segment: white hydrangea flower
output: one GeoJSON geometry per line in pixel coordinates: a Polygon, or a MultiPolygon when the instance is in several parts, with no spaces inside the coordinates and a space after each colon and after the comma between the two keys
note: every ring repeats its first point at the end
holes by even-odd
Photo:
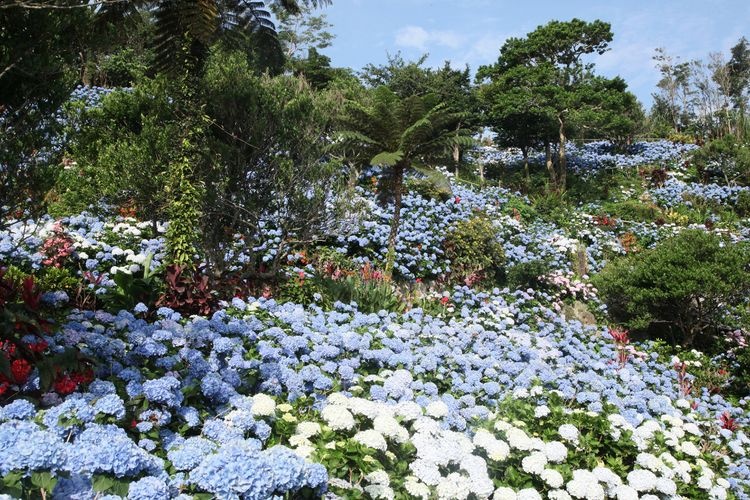
{"type": "Polygon", "coordinates": [[[564,479],[562,475],[558,471],[551,469],[544,469],[540,476],[545,483],[552,488],[560,488],[564,483],[564,479]]]}
{"type": "Polygon", "coordinates": [[[365,476],[365,480],[371,484],[378,484],[386,486],[390,486],[390,478],[385,470],[377,470],[372,472],[371,472],[365,476]]]}
{"type": "Polygon", "coordinates": [[[689,456],[697,457],[701,454],[699,450],[695,444],[689,441],[683,441],[680,446],[680,450],[684,453],[689,456]]]}
{"type": "Polygon", "coordinates": [[[400,425],[396,419],[389,415],[378,415],[373,421],[373,428],[377,431],[381,433],[387,438],[393,439],[396,443],[403,443],[409,440],[409,433],[407,429],[400,425]]]}
{"type": "Polygon", "coordinates": [[[541,418],[545,417],[551,413],[550,409],[546,405],[542,405],[537,407],[536,407],[534,412],[535,418],[541,418]]]}
{"type": "Polygon", "coordinates": [[[548,499],[551,500],[572,500],[572,497],[565,490],[557,489],[553,490],[548,493],[548,499]]]}
{"type": "Polygon", "coordinates": [[[437,486],[436,491],[439,499],[452,500],[463,500],[469,497],[471,484],[470,479],[455,472],[441,479],[437,486]]]}
{"type": "Polygon", "coordinates": [[[522,430],[515,427],[512,427],[506,431],[506,437],[511,448],[514,448],[523,451],[527,451],[532,449],[532,444],[531,440],[526,433],[522,430]]]}
{"type": "Polygon", "coordinates": [[[700,429],[695,423],[689,422],[683,426],[684,431],[688,433],[697,436],[702,436],[703,432],[700,429]]]}
{"type": "Polygon", "coordinates": [[[579,432],[577,428],[571,424],[563,424],[558,428],[558,432],[561,437],[566,440],[577,444],[579,437],[579,432]]]}
{"type": "Polygon", "coordinates": [[[657,457],[650,453],[641,452],[637,455],[636,459],[636,463],[642,467],[649,470],[656,472],[661,470],[665,465],[657,457]]]}
{"type": "Polygon", "coordinates": [[[476,455],[467,454],[460,461],[459,467],[468,474],[471,481],[471,492],[480,498],[488,498],[494,492],[494,485],[488,474],[487,465],[484,459],[476,455]]]}
{"type": "Polygon", "coordinates": [[[605,492],[603,488],[599,483],[595,475],[590,471],[582,469],[573,470],[573,479],[567,483],[566,488],[569,494],[575,498],[581,498],[587,500],[604,500],[605,496],[605,492]]]}
{"type": "Polygon", "coordinates": [[[524,488],[526,489],[519,490],[517,494],[517,500],[542,500],[542,496],[540,494],[536,489],[532,488],[524,488]]]}
{"type": "Polygon", "coordinates": [[[309,438],[318,434],[321,430],[321,426],[316,422],[309,422],[301,422],[297,425],[296,430],[297,434],[306,438],[309,438]]]}
{"type": "Polygon", "coordinates": [[[726,489],[721,487],[717,485],[711,488],[708,493],[711,500],[726,500],[727,496],[727,492],[726,489]]]}
{"type": "Polygon", "coordinates": [[[494,427],[496,430],[505,432],[514,427],[509,423],[503,420],[498,420],[497,422],[496,420],[494,427]]]}
{"type": "Polygon", "coordinates": [[[638,491],[641,492],[651,491],[655,488],[657,477],[653,472],[645,469],[637,469],[630,472],[627,477],[628,484],[638,491]]]}
{"type": "Polygon", "coordinates": [[[387,450],[387,444],[382,434],[374,430],[373,429],[358,432],[352,439],[365,446],[382,451],[387,450]]]}
{"type": "Polygon", "coordinates": [[[702,489],[707,490],[708,490],[712,487],[712,483],[711,478],[704,474],[699,477],[697,481],[697,486],[702,489]]]}
{"type": "Polygon", "coordinates": [[[592,472],[599,482],[605,484],[608,490],[612,490],[618,486],[622,484],[622,479],[610,469],[606,467],[600,466],[593,469],[592,472]]]}
{"type": "Polygon", "coordinates": [[[347,406],[349,402],[349,398],[345,395],[341,393],[335,393],[328,396],[327,401],[329,405],[336,405],[347,406]]]}
{"type": "Polygon", "coordinates": [[[354,427],[355,423],[353,415],[345,408],[341,406],[328,404],[321,412],[321,416],[332,430],[349,430],[354,427]]]}
{"type": "Polygon", "coordinates": [[[378,499],[393,500],[395,497],[394,491],[389,487],[384,485],[378,484],[374,484],[365,487],[364,490],[370,497],[374,499],[378,499]]]}
{"type": "Polygon", "coordinates": [[[425,499],[429,499],[431,492],[429,486],[421,482],[414,476],[408,476],[405,480],[404,487],[407,492],[410,496],[414,498],[425,499]]]}
{"type": "Polygon", "coordinates": [[[449,408],[443,401],[434,401],[427,405],[426,410],[426,414],[434,418],[442,418],[448,414],[449,408]]]}
{"type": "Polygon", "coordinates": [[[396,414],[400,417],[406,422],[415,420],[423,415],[422,408],[416,403],[412,401],[407,401],[399,403],[396,407],[396,414]]]}
{"type": "Polygon", "coordinates": [[[524,399],[529,397],[529,392],[526,388],[520,387],[514,389],[512,394],[515,399],[524,399]]]}
{"type": "Polygon", "coordinates": [[[289,438],[289,444],[293,447],[297,447],[301,446],[310,445],[312,444],[305,436],[297,434],[295,434],[289,438]]]}
{"type": "Polygon", "coordinates": [[[564,461],[567,457],[568,451],[566,446],[562,442],[556,441],[552,441],[545,444],[544,452],[549,462],[556,463],[560,463],[564,461]]]}
{"type": "Polygon", "coordinates": [[[630,486],[626,485],[621,485],[614,489],[614,497],[618,500],[638,500],[639,496],[637,490],[630,486]]]}
{"type": "Polygon", "coordinates": [[[496,489],[494,494],[492,498],[494,500],[517,500],[517,495],[515,491],[511,488],[507,487],[501,487],[496,489]]]}
{"type": "Polygon", "coordinates": [[[655,488],[658,492],[668,495],[675,495],[677,491],[677,486],[673,480],[666,478],[662,477],[657,479],[656,483],[655,488]]]}
{"type": "Polygon", "coordinates": [[[530,474],[539,475],[544,471],[547,464],[547,459],[544,453],[540,452],[534,452],[527,456],[522,459],[522,469],[526,472],[530,474]]]}
{"type": "Polygon", "coordinates": [[[434,486],[438,484],[442,476],[438,467],[435,463],[424,459],[419,458],[408,465],[409,467],[417,478],[428,485],[434,486]]]}
{"type": "Polygon", "coordinates": [[[690,409],[691,407],[691,403],[685,399],[681,398],[676,401],[675,402],[675,407],[682,409],[690,409]]]}
{"type": "Polygon", "coordinates": [[[507,443],[497,438],[491,433],[484,429],[479,429],[475,435],[473,441],[474,445],[485,450],[489,459],[491,460],[500,462],[505,460],[508,456],[510,452],[510,448],[507,443]]]}
{"type": "Polygon", "coordinates": [[[304,459],[309,459],[315,450],[314,446],[311,444],[303,444],[293,449],[294,453],[304,459]]]}
{"type": "Polygon", "coordinates": [[[661,416],[661,420],[670,425],[674,427],[682,427],[684,424],[682,420],[678,417],[671,415],[666,414],[661,416]]]}
{"type": "Polygon", "coordinates": [[[251,409],[253,416],[269,416],[275,414],[276,404],[274,399],[267,395],[260,393],[262,394],[257,394],[252,397],[253,402],[251,409]]]}

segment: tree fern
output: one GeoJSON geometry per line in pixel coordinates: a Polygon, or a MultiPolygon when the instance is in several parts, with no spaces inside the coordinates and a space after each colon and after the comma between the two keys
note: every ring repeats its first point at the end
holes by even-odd
{"type": "Polygon", "coordinates": [[[383,85],[373,90],[365,102],[349,102],[346,108],[347,112],[343,120],[343,130],[339,135],[336,144],[351,161],[366,165],[378,165],[383,167],[378,184],[380,200],[384,202],[393,199],[394,211],[388,243],[389,250],[386,265],[386,273],[391,274],[395,260],[395,245],[400,222],[400,214],[404,175],[407,170],[417,167],[422,175],[433,171],[426,178],[443,185],[450,183],[432,167],[449,158],[451,149],[455,146],[470,146],[473,142],[468,131],[456,126],[466,115],[451,110],[432,95],[400,97],[383,85]]]}

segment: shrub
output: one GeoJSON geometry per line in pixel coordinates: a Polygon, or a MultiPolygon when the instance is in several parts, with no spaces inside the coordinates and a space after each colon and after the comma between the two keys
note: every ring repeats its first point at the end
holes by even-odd
{"type": "Polygon", "coordinates": [[[534,260],[527,262],[522,262],[508,269],[507,274],[507,284],[512,288],[529,289],[527,288],[541,289],[545,288],[546,284],[542,279],[551,269],[550,263],[540,260],[534,260]]]}
{"type": "Polygon", "coordinates": [[[449,187],[435,182],[428,178],[410,178],[406,183],[406,187],[409,192],[414,192],[427,199],[433,199],[441,201],[446,201],[453,195],[449,187]]]}
{"type": "Polygon", "coordinates": [[[633,254],[610,263],[593,280],[615,319],[626,324],[631,328],[643,330],[650,326],[655,332],[663,332],[665,327],[670,334],[679,333],[679,339],[673,336],[673,342],[678,341],[687,347],[696,343],[709,344],[721,321],[723,312],[727,306],[739,304],[750,290],[750,255],[746,246],[728,244],[716,235],[698,230],[687,230],[649,250],[633,254]]]}
{"type": "Polygon", "coordinates": [[[738,194],[735,206],[735,210],[737,214],[741,217],[750,217],[750,191],[742,191],[738,194]]]}
{"type": "Polygon", "coordinates": [[[693,154],[693,162],[700,176],[706,181],[714,179],[731,184],[737,183],[746,184],[750,183],[750,144],[739,141],[732,134],[710,142],[693,154]]]}
{"type": "Polygon", "coordinates": [[[619,202],[605,204],[604,209],[609,213],[621,219],[637,221],[654,221],[662,214],[657,206],[651,203],[644,203],[637,200],[630,199],[619,202]]]}
{"type": "MultiPolygon", "coordinates": [[[[189,267],[172,264],[166,268],[166,289],[156,303],[157,307],[167,307],[185,314],[194,314],[209,315],[218,308],[218,302],[209,283],[209,277],[200,269],[193,269],[189,267]]],[[[135,289],[140,290],[141,287],[133,283],[135,289]]]]}
{"type": "Polygon", "coordinates": [[[502,276],[505,260],[503,248],[497,238],[497,230],[489,219],[484,215],[477,215],[467,220],[459,222],[447,236],[444,242],[445,254],[450,261],[451,275],[454,279],[462,280],[470,279],[474,276],[480,276],[490,279],[496,279],[502,276]]]}

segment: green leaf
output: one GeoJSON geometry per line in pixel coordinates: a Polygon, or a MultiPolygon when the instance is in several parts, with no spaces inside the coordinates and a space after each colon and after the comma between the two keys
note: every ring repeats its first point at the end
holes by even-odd
{"type": "Polygon", "coordinates": [[[105,492],[111,489],[115,484],[116,480],[107,476],[98,474],[92,476],[92,487],[94,491],[99,492],[105,492]]]}
{"type": "Polygon", "coordinates": [[[392,166],[402,160],[404,156],[402,151],[396,151],[394,152],[382,152],[373,157],[370,161],[371,165],[392,166]]]}
{"type": "Polygon", "coordinates": [[[48,492],[52,492],[58,480],[56,476],[55,478],[50,472],[40,472],[38,471],[31,474],[31,483],[38,488],[42,489],[48,492]]]}

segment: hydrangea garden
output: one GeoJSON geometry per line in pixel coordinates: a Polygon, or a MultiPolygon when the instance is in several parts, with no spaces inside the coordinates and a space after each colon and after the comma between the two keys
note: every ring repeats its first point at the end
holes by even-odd
{"type": "MultiPolygon", "coordinates": [[[[581,208],[568,226],[518,216],[518,207],[532,208],[528,199],[500,187],[478,190],[453,184],[454,196],[444,202],[410,193],[404,201],[403,227],[397,248],[396,272],[413,283],[408,311],[362,312],[356,303],[296,303],[263,296],[223,297],[211,314],[186,315],[167,307],[141,303],[121,311],[74,308],[82,292],[105,304],[119,287],[117,276],[135,276],[159,267],[165,256],[163,227],[129,218],[104,219],[88,215],[11,222],[0,238],[2,260],[20,270],[66,269],[84,285],[77,298],[62,290],[49,290],[35,299],[32,287],[23,296],[27,309],[58,311],[49,327],[28,330],[17,346],[4,346],[12,377],[3,376],[3,397],[11,396],[0,411],[0,438],[4,452],[1,472],[9,492],[45,491],[59,498],[115,497],[247,498],[339,496],[345,498],[748,498],[750,479],[748,398],[730,401],[716,391],[692,385],[691,360],[670,360],[648,342],[628,343],[627,334],[607,326],[606,308],[585,276],[575,275],[576,253],[584,253],[586,266],[594,272],[616,255],[628,252],[621,235],[630,232],[654,244],[682,227],[617,221],[613,229],[581,208]],[[451,229],[480,211],[491,218],[509,270],[536,259],[549,262],[549,279],[541,289],[485,289],[466,284],[421,291],[416,285],[451,272],[442,241],[451,229]],[[26,367],[13,351],[24,345],[42,357],[75,350],[85,369],[60,372],[46,389],[39,368],[26,367]],[[583,321],[566,307],[573,301],[589,304],[593,320],[583,321]]],[[[353,234],[339,239],[334,251],[360,266],[383,262],[389,216],[362,188],[359,196],[369,205],[353,234]]],[[[655,201],[669,207],[695,190],[674,180],[653,191],[655,201]]],[[[288,270],[311,279],[322,269],[300,265],[290,253],[288,270]]],[[[732,236],[737,243],[747,238],[743,225],[732,236]]]]}
{"type": "Polygon", "coordinates": [[[323,0],[98,2],[43,0],[8,0],[0,12],[0,499],[155,500],[169,499],[680,500],[750,500],[750,119],[750,44],[742,37],[728,57],[680,64],[660,48],[655,59],[661,77],[648,117],[623,78],[597,75],[593,59],[610,49],[611,24],[598,20],[552,21],[499,47],[497,62],[476,68],[430,67],[389,54],[387,65],[338,68],[321,51],[332,43],[323,0]]]}

